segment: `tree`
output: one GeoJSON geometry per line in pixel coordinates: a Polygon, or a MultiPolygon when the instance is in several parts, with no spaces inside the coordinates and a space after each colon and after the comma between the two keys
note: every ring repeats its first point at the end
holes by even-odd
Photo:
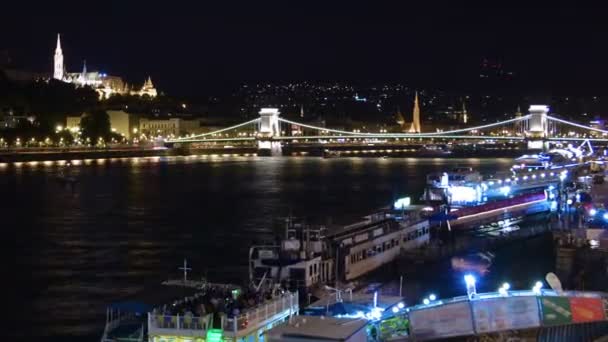
{"type": "Polygon", "coordinates": [[[102,110],[93,110],[88,113],[85,113],[82,118],[80,124],[81,128],[82,136],[85,140],[88,138],[92,145],[98,144],[100,138],[107,142],[111,136],[111,127],[110,120],[109,116],[106,111],[102,110]]]}

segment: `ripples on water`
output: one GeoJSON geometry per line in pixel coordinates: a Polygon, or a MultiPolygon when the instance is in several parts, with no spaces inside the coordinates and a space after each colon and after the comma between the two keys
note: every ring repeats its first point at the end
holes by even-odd
{"type": "Polygon", "coordinates": [[[73,190],[55,180],[66,162],[39,162],[0,164],[0,212],[4,223],[7,296],[12,318],[8,326],[15,328],[12,334],[27,339],[38,337],[62,339],[69,337],[98,338],[103,327],[105,307],[108,303],[133,295],[149,284],[156,284],[175,272],[183,258],[187,258],[194,269],[193,277],[207,276],[213,281],[240,281],[246,276],[248,246],[253,242],[272,239],[272,219],[290,213],[307,216],[312,220],[324,222],[331,216],[365,214],[378,207],[386,205],[399,196],[409,195],[418,199],[424,186],[426,173],[445,170],[457,164],[473,166],[485,173],[508,168],[510,159],[475,159],[457,160],[404,158],[386,159],[341,158],[327,159],[301,157],[280,158],[191,156],[170,158],[133,158],[75,161],[69,171],[80,180],[73,190]]]}

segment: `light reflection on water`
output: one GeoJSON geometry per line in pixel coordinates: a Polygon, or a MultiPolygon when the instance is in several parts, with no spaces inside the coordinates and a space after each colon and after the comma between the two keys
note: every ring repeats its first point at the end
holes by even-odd
{"type": "Polygon", "coordinates": [[[422,191],[426,174],[461,165],[473,165],[485,173],[508,168],[510,159],[451,160],[404,158],[340,158],[326,159],[310,157],[274,158],[212,155],[181,157],[150,157],[71,160],[67,169],[67,161],[0,163],[0,212],[6,223],[8,273],[14,278],[8,283],[7,306],[16,308],[13,317],[22,317],[10,324],[21,337],[86,335],[97,339],[103,325],[105,305],[138,292],[148,284],[157,284],[176,271],[179,263],[185,256],[194,269],[193,276],[206,276],[213,281],[239,281],[245,276],[248,246],[253,242],[272,239],[272,219],[288,214],[307,216],[311,221],[326,222],[330,216],[363,215],[406,194],[418,199],[422,191]],[[57,175],[67,171],[78,180],[74,187],[57,182],[57,175]]]}

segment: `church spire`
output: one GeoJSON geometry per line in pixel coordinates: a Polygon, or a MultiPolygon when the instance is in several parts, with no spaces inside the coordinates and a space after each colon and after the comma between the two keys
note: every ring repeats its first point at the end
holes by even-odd
{"type": "Polygon", "coordinates": [[[54,57],[54,67],[53,78],[59,80],[63,80],[64,76],[64,63],[60,39],[60,34],[58,34],[57,37],[57,44],[54,57]]]}
{"type": "Polygon", "coordinates": [[[415,95],[413,113],[413,120],[412,125],[410,131],[416,133],[420,133],[421,131],[420,116],[420,110],[419,105],[418,94],[416,90],[415,95]]]}
{"type": "Polygon", "coordinates": [[[57,41],[55,53],[62,53],[60,37],[60,35],[58,32],[57,37],[57,41]]]}
{"type": "Polygon", "coordinates": [[[83,63],[83,68],[81,73],[78,79],[78,82],[82,85],[86,85],[87,83],[87,71],[86,60],[84,60],[83,63]]]}
{"type": "Polygon", "coordinates": [[[144,88],[152,88],[154,87],[150,76],[147,77],[149,78],[145,81],[144,88]]]}

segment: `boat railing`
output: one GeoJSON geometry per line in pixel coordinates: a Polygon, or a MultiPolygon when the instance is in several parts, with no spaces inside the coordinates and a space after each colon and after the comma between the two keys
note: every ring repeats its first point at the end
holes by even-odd
{"type": "Polygon", "coordinates": [[[281,314],[294,315],[299,309],[298,292],[290,293],[289,292],[279,297],[275,298],[247,311],[244,313],[232,318],[224,318],[222,324],[224,331],[230,331],[236,333],[241,330],[245,330],[253,326],[257,326],[274,317],[281,314]]]}
{"type": "Polygon", "coordinates": [[[158,329],[194,330],[205,331],[212,328],[212,313],[205,316],[181,315],[168,315],[148,313],[148,324],[149,330],[158,329]]]}
{"type": "Polygon", "coordinates": [[[471,298],[465,295],[456,297],[441,299],[438,300],[429,304],[421,304],[410,307],[408,309],[413,310],[423,308],[430,308],[459,302],[472,301],[479,301],[498,298],[523,297],[576,297],[608,299],[608,293],[604,292],[593,291],[589,292],[585,291],[557,291],[550,289],[539,289],[538,291],[530,290],[521,290],[509,291],[502,293],[498,292],[478,293],[472,296],[471,298]]]}
{"type": "Polygon", "coordinates": [[[106,311],[106,322],[101,340],[101,342],[114,342],[115,340],[109,337],[112,332],[119,327],[122,323],[130,321],[136,319],[137,317],[135,313],[123,313],[121,314],[120,310],[114,310],[109,307],[106,311]]]}

